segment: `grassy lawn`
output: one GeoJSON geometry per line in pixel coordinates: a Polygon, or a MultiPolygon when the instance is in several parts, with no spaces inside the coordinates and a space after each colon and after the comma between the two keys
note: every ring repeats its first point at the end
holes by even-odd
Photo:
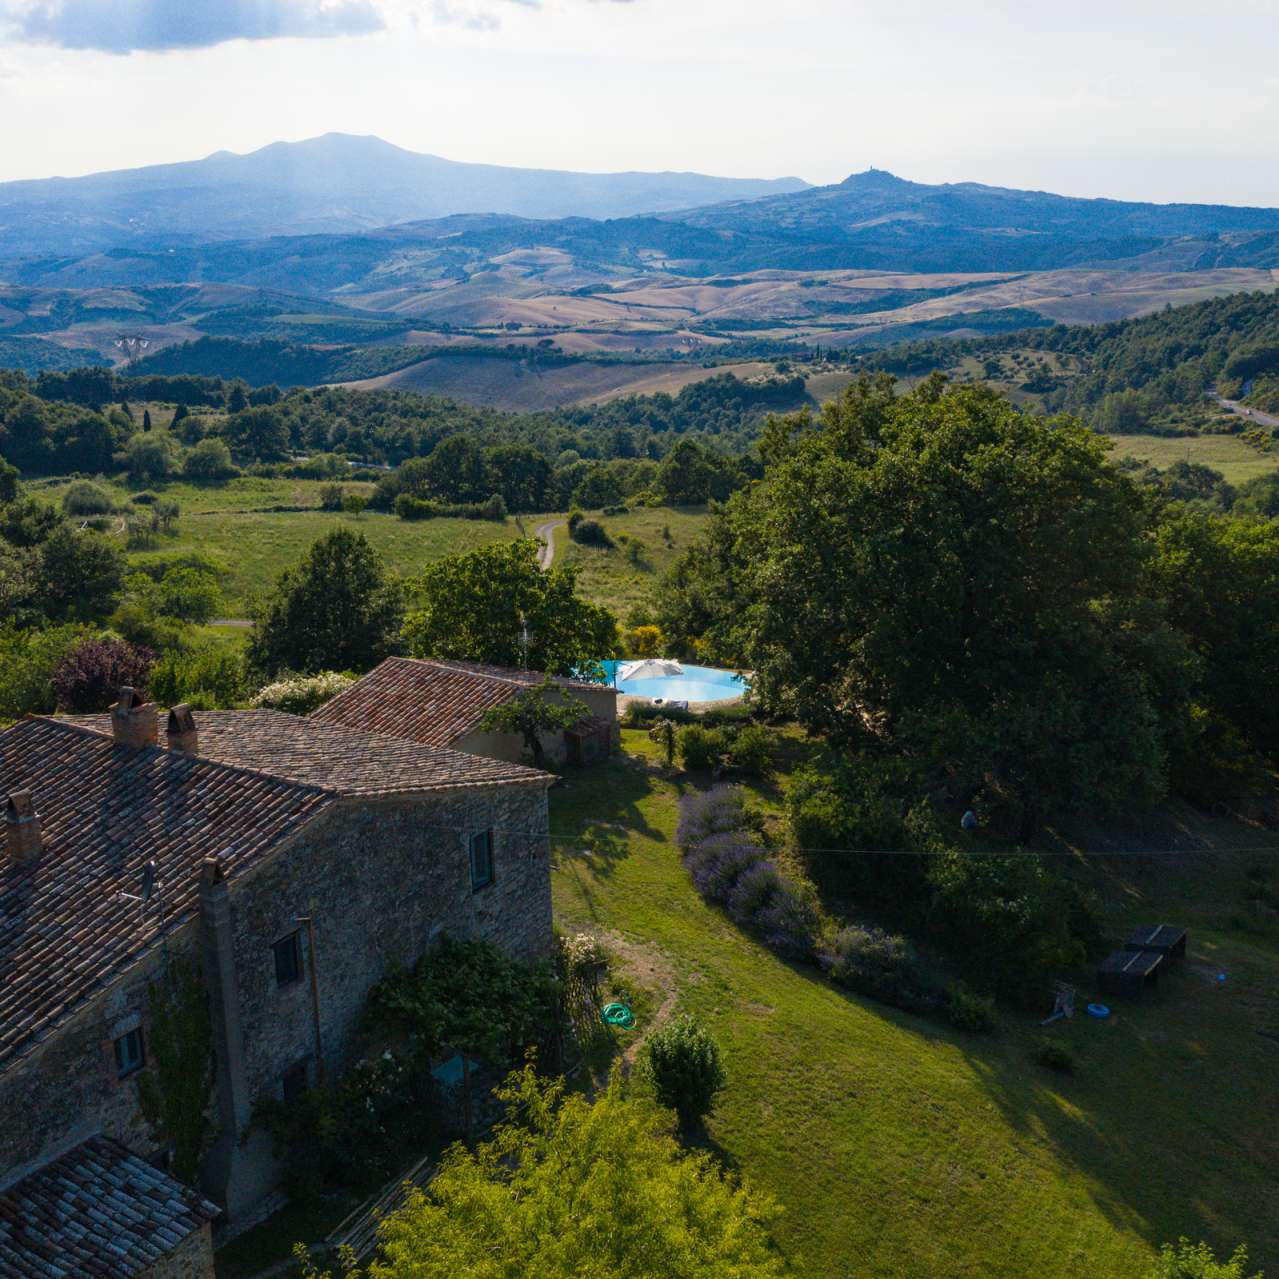
{"type": "MultiPolygon", "coordinates": [[[[699,535],[708,517],[704,507],[640,508],[617,517],[598,517],[615,542],[620,534],[639,539],[645,546],[637,561],[632,561],[623,545],[619,544],[610,549],[585,547],[570,540],[566,526],[555,529],[556,561],[574,565],[578,570],[579,589],[587,598],[608,606],[622,622],[637,605],[648,602],[651,592],[661,576],[699,535]],[[663,536],[664,529],[669,532],[669,539],[663,536]]],[[[526,522],[531,529],[535,520],[526,516],[526,522]]]]}
{"type": "MultiPolygon", "coordinates": [[[[1137,1279],[1160,1242],[1186,1233],[1227,1249],[1246,1238],[1258,1266],[1279,1267],[1279,1145],[1273,1120],[1274,1086],[1279,1076],[1279,945],[1229,924],[1241,898],[1245,858],[1217,857],[1208,864],[1142,867],[1136,878],[1103,878],[1108,930],[1166,915],[1191,927],[1191,958],[1147,1006],[1121,1005],[1106,1023],[1083,1016],[1043,1033],[1034,1018],[1009,1013],[995,1037],[971,1037],[844,993],[762,949],[693,893],[672,841],[682,780],[665,780],[652,766],[652,747],[641,733],[625,733],[628,756],[601,770],[575,773],[552,796],[555,908],[561,928],[597,930],[616,939],[626,954],[646,953],[667,970],[679,1004],[707,1018],[725,1053],[731,1083],[709,1127],[714,1150],[786,1207],[779,1238],[799,1275],[816,1277],[1026,1276],[1137,1279]],[[1046,1032],[1073,1048],[1076,1074],[1054,1075],[1033,1061],[1033,1049],[1046,1032]]],[[[779,791],[766,786],[759,797],[775,806],[779,791]]]]}
{"type": "Polygon", "coordinates": [[[1128,455],[1163,469],[1180,460],[1206,465],[1221,472],[1230,484],[1241,484],[1260,475],[1270,473],[1279,468],[1279,455],[1262,453],[1237,437],[1229,435],[1208,435],[1177,437],[1164,437],[1148,435],[1111,435],[1115,447],[1111,456],[1117,460],[1128,455]]]}
{"type": "MultiPolygon", "coordinates": [[[[176,537],[162,537],[153,551],[135,552],[133,557],[201,550],[218,561],[223,570],[224,616],[245,618],[252,594],[269,589],[280,572],[298,562],[316,539],[345,523],[363,532],[394,572],[407,577],[439,557],[522,536],[532,537],[539,524],[564,515],[522,515],[499,523],[485,520],[439,519],[407,523],[390,514],[368,511],[356,516],[319,510],[321,481],[244,477],[213,487],[174,482],[152,489],[179,503],[181,510],[176,537]]],[[[581,589],[588,598],[611,607],[620,618],[647,596],[653,584],[698,534],[706,518],[705,508],[646,508],[602,520],[611,535],[626,534],[645,543],[637,562],[629,559],[622,545],[605,551],[572,543],[564,526],[554,530],[557,562],[572,562],[579,568],[581,589]]],[[[58,504],[69,480],[40,481],[31,487],[45,500],[58,504]]],[[[138,490],[116,482],[99,480],[123,510],[138,490]]],[[[371,493],[373,485],[351,483],[346,488],[371,493]]]]}

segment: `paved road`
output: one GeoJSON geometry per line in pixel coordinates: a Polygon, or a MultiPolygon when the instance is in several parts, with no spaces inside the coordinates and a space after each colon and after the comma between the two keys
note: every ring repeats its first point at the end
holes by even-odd
{"type": "Polygon", "coordinates": [[[545,571],[550,569],[554,556],[554,545],[553,530],[565,524],[565,520],[557,520],[544,523],[536,527],[534,535],[545,543],[540,553],[539,561],[541,569],[545,571]]]}
{"type": "Polygon", "coordinates": [[[1235,401],[1231,401],[1213,393],[1209,396],[1219,405],[1255,424],[1279,428],[1279,417],[1265,413],[1235,401]]]}

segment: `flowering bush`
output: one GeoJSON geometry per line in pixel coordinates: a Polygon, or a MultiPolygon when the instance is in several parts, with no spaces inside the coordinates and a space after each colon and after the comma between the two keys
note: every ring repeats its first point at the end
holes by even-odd
{"type": "Polygon", "coordinates": [[[851,925],[841,930],[822,957],[822,962],[832,980],[852,990],[908,1011],[925,1011],[938,1007],[940,997],[914,951],[902,937],[876,928],[851,925]]]}
{"type": "Polygon", "coordinates": [[[821,915],[814,901],[781,873],[760,845],[757,834],[749,828],[752,820],[738,788],[721,786],[705,793],[693,793],[683,797],[676,839],[683,849],[685,863],[697,892],[708,901],[723,906],[735,923],[761,936],[769,947],[791,958],[812,959],[821,929],[821,915]]]}
{"type": "Polygon", "coordinates": [[[252,700],[253,707],[272,709],[299,715],[308,714],[352,685],[353,678],[330,671],[307,677],[300,677],[279,681],[263,687],[252,700]]]}
{"type": "Polygon", "coordinates": [[[121,687],[128,686],[146,691],[154,659],[152,650],[111,636],[84,639],[67,651],[53,669],[50,679],[58,709],[78,713],[105,711],[116,701],[121,687]]]}

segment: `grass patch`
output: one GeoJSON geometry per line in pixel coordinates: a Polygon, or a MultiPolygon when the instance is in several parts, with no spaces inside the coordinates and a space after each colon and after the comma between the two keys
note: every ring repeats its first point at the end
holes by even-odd
{"type": "MultiPolygon", "coordinates": [[[[643,734],[626,731],[625,746],[637,752],[596,771],[572,773],[552,799],[555,910],[560,927],[610,932],[670,963],[679,1006],[707,1019],[724,1053],[730,1084],[708,1127],[713,1150],[786,1206],[779,1242],[802,1276],[944,1277],[955,1276],[1133,1279],[1167,1238],[1204,1237],[1224,1251],[1246,1238],[1259,1268],[1279,1265],[1279,1152],[1271,1128],[1276,1043],[1256,1032],[1269,1024],[1279,1035],[1279,950],[1272,941],[1230,928],[1228,914],[1244,858],[1221,857],[1179,869],[1145,868],[1139,881],[1103,882],[1110,929],[1171,912],[1191,928],[1191,960],[1146,1007],[1123,1005],[1104,1023],[1082,1016],[1043,1032],[1036,1018],[1009,1014],[993,1039],[967,1036],[837,990],[812,971],[786,963],[755,943],[694,893],[672,840],[683,779],[659,777],[643,734]],[[1078,1064],[1075,1075],[1053,1075],[1032,1061],[1048,1032],[1078,1064]],[[1218,967],[1232,973],[1224,987],[1205,974],[1218,967]],[[1195,894],[1205,881],[1219,885],[1216,895],[1195,894]]],[[[756,796],[775,807],[775,779],[756,796]]]]}
{"type": "MultiPolygon", "coordinates": [[[[644,507],[619,516],[600,516],[600,520],[616,545],[607,549],[584,546],[570,540],[565,527],[555,529],[556,561],[576,566],[581,594],[608,607],[623,621],[636,606],[650,601],[651,594],[662,575],[700,534],[708,517],[705,507],[659,508],[644,507]],[[617,540],[623,534],[640,540],[645,547],[637,563],[628,558],[627,548],[617,540]],[[669,540],[663,536],[663,530],[669,530],[669,540]]],[[[530,517],[524,518],[531,529],[530,517]]]]}
{"type": "Polygon", "coordinates": [[[1162,469],[1182,460],[1208,466],[1222,473],[1229,483],[1238,485],[1258,476],[1279,470],[1279,455],[1262,453],[1237,437],[1228,435],[1209,435],[1174,437],[1144,435],[1113,435],[1108,437],[1116,445],[1111,456],[1117,460],[1127,455],[1150,463],[1162,469]]]}

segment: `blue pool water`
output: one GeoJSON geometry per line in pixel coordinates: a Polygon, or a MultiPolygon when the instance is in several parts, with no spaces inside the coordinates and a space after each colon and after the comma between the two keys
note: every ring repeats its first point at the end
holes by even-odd
{"type": "Polygon", "coordinates": [[[698,702],[725,700],[738,697],[746,691],[750,684],[732,671],[680,663],[684,672],[683,676],[615,682],[618,667],[627,664],[615,661],[601,662],[607,681],[624,694],[652,699],[698,702]]]}

